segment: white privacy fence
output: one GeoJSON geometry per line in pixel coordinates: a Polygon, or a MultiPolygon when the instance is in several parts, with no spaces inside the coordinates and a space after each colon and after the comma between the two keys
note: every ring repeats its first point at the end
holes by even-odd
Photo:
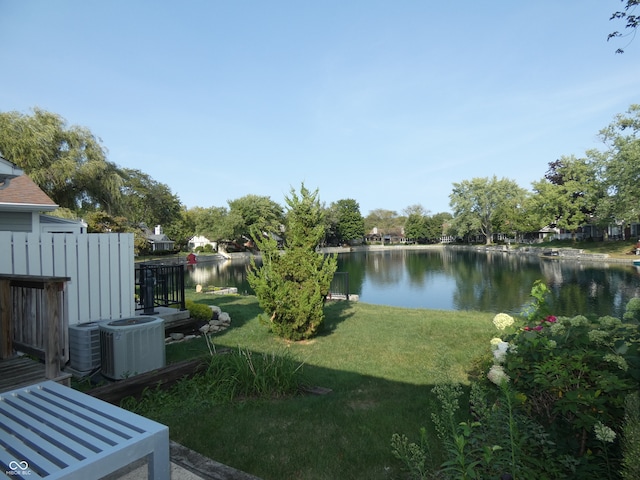
{"type": "Polygon", "coordinates": [[[134,291],[135,287],[133,246],[134,234],[80,234],[0,232],[0,274],[70,277],[71,281],[66,284],[66,309],[69,325],[91,321],[125,318],[135,315],[134,291]]]}

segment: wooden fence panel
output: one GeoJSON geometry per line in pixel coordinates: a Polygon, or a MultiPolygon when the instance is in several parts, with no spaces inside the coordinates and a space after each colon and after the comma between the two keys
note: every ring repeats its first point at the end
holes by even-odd
{"type": "Polygon", "coordinates": [[[54,257],[53,246],[53,238],[51,233],[44,233],[40,235],[39,242],[34,241],[34,245],[40,245],[40,265],[41,267],[39,275],[46,276],[54,276],[54,258],[57,262],[62,260],[54,257]]]}
{"type": "MultiPolygon", "coordinates": [[[[20,253],[24,250],[23,254],[26,258],[26,262],[20,272],[16,271],[15,273],[34,275],[42,275],[42,265],[41,258],[42,254],[39,234],[29,233],[24,233],[24,238],[19,239],[25,243],[23,245],[17,244],[20,248],[20,253]]],[[[20,261],[18,253],[14,255],[17,264],[20,261]]],[[[14,246],[17,240],[14,236],[14,246]]]]}
{"type": "Polygon", "coordinates": [[[130,260],[134,257],[134,235],[120,235],[119,240],[120,240],[119,269],[121,285],[120,290],[120,302],[124,311],[127,306],[132,309],[131,315],[135,314],[135,304],[134,300],[135,288],[135,273],[134,262],[130,260]]]}
{"type": "Polygon", "coordinates": [[[70,277],[71,281],[66,285],[65,306],[65,315],[69,325],[91,321],[125,318],[135,316],[134,294],[135,284],[133,258],[133,234],[83,234],[0,232],[0,274],[70,277]]]}
{"type": "Polygon", "coordinates": [[[89,241],[77,243],[77,262],[75,271],[76,275],[71,282],[77,282],[74,289],[77,294],[73,299],[75,305],[77,309],[77,318],[82,319],[91,318],[90,310],[89,291],[90,289],[88,264],[89,260],[89,241]]]}
{"type": "Polygon", "coordinates": [[[109,289],[110,293],[108,298],[110,301],[110,311],[117,311],[120,307],[120,281],[121,275],[119,267],[120,263],[118,259],[117,253],[120,247],[118,243],[112,242],[109,246],[108,258],[110,274],[108,277],[109,283],[109,289]]]}
{"type": "Polygon", "coordinates": [[[73,242],[73,244],[67,246],[65,253],[66,271],[65,277],[66,276],[72,279],[67,284],[65,288],[67,292],[67,303],[66,301],[67,315],[67,319],[83,318],[79,316],[78,300],[82,286],[78,277],[78,254],[79,246],[78,242],[73,242]]]}
{"type": "Polygon", "coordinates": [[[88,247],[88,256],[85,262],[84,268],[86,268],[89,288],[88,293],[88,298],[89,318],[102,318],[100,304],[100,269],[90,265],[89,259],[94,259],[94,262],[99,265],[100,260],[99,237],[93,236],[89,238],[88,247]]]}
{"type": "Polygon", "coordinates": [[[100,303],[100,318],[111,318],[111,299],[112,295],[110,277],[109,243],[107,242],[105,237],[99,237],[100,269],[99,275],[100,279],[99,293],[101,298],[100,303]]]}

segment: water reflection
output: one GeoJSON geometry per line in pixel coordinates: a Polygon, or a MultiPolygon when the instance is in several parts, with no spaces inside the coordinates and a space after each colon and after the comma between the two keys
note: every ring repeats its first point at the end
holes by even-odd
{"type": "MultiPolygon", "coordinates": [[[[338,255],[338,271],[348,271],[351,292],[358,294],[362,302],[408,307],[453,310],[475,310],[517,313],[530,299],[529,295],[532,284],[539,279],[544,280],[552,291],[552,309],[558,315],[592,314],[621,316],[629,299],[640,294],[640,278],[637,268],[630,265],[595,263],[584,263],[493,252],[481,252],[447,249],[428,250],[396,250],[357,252],[338,255]]],[[[189,287],[197,284],[221,286],[236,286],[239,292],[252,293],[246,278],[247,260],[234,260],[199,265],[189,270],[186,281],[189,287]]]]}
{"type": "MultiPolygon", "coordinates": [[[[232,287],[237,287],[239,293],[253,293],[253,292],[247,281],[247,269],[249,261],[245,259],[233,259],[231,260],[221,260],[185,266],[185,286],[188,288],[193,288],[198,284],[205,286],[232,287]]],[[[258,260],[256,263],[261,264],[258,260]]]]}

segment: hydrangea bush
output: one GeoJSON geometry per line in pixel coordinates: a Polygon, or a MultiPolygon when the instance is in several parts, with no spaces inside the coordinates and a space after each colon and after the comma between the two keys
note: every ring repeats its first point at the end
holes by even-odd
{"type": "Polygon", "coordinates": [[[412,465],[412,459],[421,458],[419,473],[412,478],[486,478],[541,479],[569,478],[592,479],[615,478],[632,479],[640,469],[639,442],[640,409],[637,400],[640,383],[640,334],[638,328],[638,301],[632,299],[623,320],[608,316],[591,320],[584,316],[556,317],[549,311],[546,285],[538,280],[531,289],[532,302],[519,317],[500,312],[493,320],[497,333],[490,343],[491,365],[486,374],[487,383],[478,382],[471,385],[469,416],[458,407],[462,389],[455,385],[439,385],[433,389],[442,406],[440,413],[434,416],[434,425],[446,456],[442,463],[426,470],[424,463],[429,449],[421,435],[421,445],[407,443],[406,437],[395,436],[391,446],[395,456],[412,465]],[[423,451],[426,455],[406,455],[407,446],[423,451]],[[629,398],[636,398],[633,409],[629,410],[629,398]],[[398,453],[403,451],[400,439],[404,439],[405,455],[398,453]]]}
{"type": "Polygon", "coordinates": [[[503,313],[496,315],[494,322],[501,335],[491,341],[494,363],[487,375],[488,380],[498,385],[507,383],[519,400],[518,409],[528,417],[541,425],[550,436],[560,456],[569,456],[575,459],[575,472],[565,472],[585,478],[608,478],[614,466],[620,462],[621,454],[616,437],[623,425],[625,400],[628,395],[638,391],[640,378],[640,336],[637,322],[626,322],[610,316],[590,320],[584,316],[558,317],[549,314],[545,299],[547,292],[546,285],[537,281],[532,290],[533,303],[523,319],[510,322],[503,313]]]}

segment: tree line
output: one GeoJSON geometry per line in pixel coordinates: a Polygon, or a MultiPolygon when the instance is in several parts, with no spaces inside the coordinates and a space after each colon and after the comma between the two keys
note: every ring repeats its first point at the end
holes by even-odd
{"type": "MultiPolygon", "coordinates": [[[[497,232],[513,238],[549,225],[573,233],[587,223],[603,230],[610,224],[624,225],[640,220],[640,105],[632,105],[625,113],[617,115],[612,122],[598,133],[604,148],[588,150],[581,156],[569,155],[550,162],[546,173],[527,190],[509,178],[485,177],[454,183],[449,197],[451,212],[432,213],[420,204],[411,205],[400,212],[376,208],[363,217],[356,199],[346,198],[322,206],[324,234],[320,242],[326,245],[338,245],[358,241],[375,229],[379,238],[399,236],[421,243],[439,242],[443,234],[463,239],[480,236],[490,243],[497,232]]],[[[0,152],[6,159],[18,164],[60,207],[55,214],[69,218],[83,218],[92,232],[134,232],[139,253],[146,251],[145,228],[160,225],[177,246],[184,249],[192,235],[202,235],[214,242],[227,242],[242,245],[252,242],[252,230],[282,232],[287,217],[282,206],[269,197],[250,194],[228,201],[226,206],[217,206],[186,208],[171,188],[139,170],[119,166],[108,160],[106,148],[88,128],[71,126],[59,115],[36,108],[29,114],[0,111],[0,152]]]]}
{"type": "Polygon", "coordinates": [[[536,231],[545,226],[556,227],[575,234],[581,227],[588,225],[596,228],[606,236],[608,226],[616,225],[622,228],[640,220],[640,111],[640,105],[633,105],[623,114],[618,114],[610,124],[598,133],[604,148],[587,150],[582,156],[568,155],[551,162],[543,178],[533,182],[531,191],[522,188],[510,179],[478,178],[454,184],[450,197],[453,219],[449,229],[450,234],[461,236],[481,234],[490,242],[494,233],[516,235],[536,231]]]}

